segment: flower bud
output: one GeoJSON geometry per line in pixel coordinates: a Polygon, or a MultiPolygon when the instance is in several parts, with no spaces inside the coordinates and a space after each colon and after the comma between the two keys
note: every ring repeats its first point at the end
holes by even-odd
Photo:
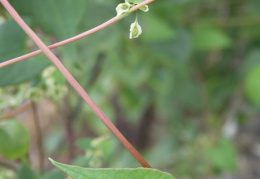
{"type": "Polygon", "coordinates": [[[148,12],[149,10],[149,9],[148,5],[144,5],[146,6],[143,6],[140,8],[139,9],[145,12],[148,12]]]}
{"type": "Polygon", "coordinates": [[[32,89],[31,87],[27,93],[27,97],[32,100],[36,102],[40,101],[44,96],[44,90],[43,92],[42,88],[38,87],[32,87],[32,89]]]}
{"type": "Polygon", "coordinates": [[[130,3],[126,2],[125,3],[121,3],[116,7],[117,15],[118,16],[122,15],[123,13],[128,12],[132,5],[130,3]]]}
{"type": "Polygon", "coordinates": [[[55,101],[57,101],[61,99],[68,91],[67,87],[64,85],[56,85],[58,84],[55,85],[51,87],[47,88],[46,92],[46,96],[51,99],[55,101]]]}
{"type": "Polygon", "coordinates": [[[142,33],[142,29],[140,25],[138,23],[137,18],[134,23],[131,24],[130,29],[130,34],[129,38],[132,39],[132,38],[136,38],[142,33]]]}

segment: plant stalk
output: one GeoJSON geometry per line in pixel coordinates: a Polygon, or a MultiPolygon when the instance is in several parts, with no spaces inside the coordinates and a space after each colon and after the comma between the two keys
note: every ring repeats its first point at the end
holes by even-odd
{"type": "Polygon", "coordinates": [[[44,156],[43,147],[42,132],[41,130],[39,117],[37,111],[37,107],[35,102],[32,102],[32,106],[33,118],[35,124],[36,140],[37,140],[36,142],[38,150],[38,155],[39,169],[40,173],[42,173],[44,169],[44,156]]]}
{"type": "Polygon", "coordinates": [[[1,2],[13,18],[30,37],[37,45],[42,51],[54,64],[61,72],[68,81],[77,92],[85,101],[100,119],[117,138],[136,159],[142,166],[147,168],[151,168],[151,167],[142,157],[138,152],[127,140],[114,125],[92,100],[80,85],[58,59],[51,51],[40,39],[30,28],[23,20],[7,0],[1,0],[1,2]]]}
{"type": "MultiPolygon", "coordinates": [[[[155,1],[156,0],[147,0],[131,8],[129,12],[120,16],[116,16],[102,24],[96,27],[82,33],[70,38],[54,44],[47,47],[50,49],[53,49],[67,44],[80,39],[87,36],[97,32],[107,27],[124,18],[130,14],[132,12],[138,9],[143,6],[155,1]]],[[[30,53],[14,58],[4,62],[0,63],[0,68],[7,66],[12,64],[26,59],[40,54],[44,52],[40,49],[30,53]]]]}

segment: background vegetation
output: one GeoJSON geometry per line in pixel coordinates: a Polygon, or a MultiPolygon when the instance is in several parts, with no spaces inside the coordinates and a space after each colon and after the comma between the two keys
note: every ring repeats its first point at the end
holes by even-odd
{"type": "MultiPolygon", "coordinates": [[[[260,151],[259,142],[260,72],[260,2],[256,0],[158,0],[149,5],[150,11],[146,13],[138,12],[138,19],[144,33],[137,39],[129,40],[129,28],[135,17],[135,13],[99,32],[53,51],[72,73],[93,99],[136,148],[141,151],[147,161],[154,167],[173,174],[177,179],[223,178],[221,179],[243,178],[252,179],[259,178],[260,151]]],[[[45,69],[51,65],[45,55],[40,55],[0,69],[0,116],[7,114],[32,98],[34,102],[31,109],[13,119],[6,119],[0,122],[0,178],[36,178],[42,173],[44,179],[63,178],[62,174],[54,169],[46,157],[51,157],[58,161],[88,167],[136,167],[140,166],[97,118],[65,81],[59,72],[45,69]],[[41,130],[34,125],[38,115],[41,130]],[[42,150],[39,150],[39,142],[41,135],[43,142],[42,150]],[[41,74],[44,69],[45,75],[41,74]]],[[[9,0],[17,11],[48,45],[63,40],[94,27],[115,16],[115,8],[120,1],[55,0],[51,1],[35,0],[9,0]]],[[[0,63],[37,49],[22,30],[12,19],[0,5],[0,63]]]]}

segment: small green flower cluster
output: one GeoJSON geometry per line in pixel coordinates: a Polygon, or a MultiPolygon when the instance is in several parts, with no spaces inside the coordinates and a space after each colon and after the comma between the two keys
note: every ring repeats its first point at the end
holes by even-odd
{"type": "Polygon", "coordinates": [[[85,142],[84,149],[86,152],[85,157],[88,163],[89,168],[90,167],[97,168],[102,166],[102,163],[105,158],[108,157],[109,154],[111,150],[110,140],[108,136],[106,135],[96,138],[92,139],[87,139],[85,142]],[[86,141],[89,141],[89,145],[86,145],[86,141]]]}
{"type": "MultiPolygon", "coordinates": [[[[116,7],[117,15],[118,16],[122,15],[123,14],[128,12],[131,8],[132,7],[137,4],[129,2],[129,0],[125,0],[125,3],[121,3],[116,7]]],[[[136,38],[142,33],[142,29],[138,22],[137,16],[135,22],[131,24],[130,29],[130,33],[129,38],[131,39],[136,38]]],[[[145,12],[148,12],[149,10],[148,6],[146,5],[142,7],[139,9],[145,12]]]]}
{"type": "Polygon", "coordinates": [[[25,92],[28,87],[28,85],[26,84],[20,84],[22,85],[9,86],[2,88],[0,88],[0,110],[8,109],[9,108],[13,108],[19,106],[23,101],[25,92]]]}
{"type": "Polygon", "coordinates": [[[91,144],[92,149],[89,149],[86,153],[86,157],[89,161],[89,166],[92,167],[101,167],[103,155],[103,153],[101,149],[99,147],[100,142],[103,142],[101,141],[105,139],[102,137],[98,138],[97,138],[92,141],[91,144]]]}
{"type": "Polygon", "coordinates": [[[67,86],[66,86],[64,77],[62,75],[55,67],[51,66],[49,67],[47,67],[42,73],[41,78],[41,82],[37,85],[29,89],[27,93],[27,97],[32,100],[34,101],[38,101],[42,99],[45,96],[50,99],[56,101],[57,101],[63,97],[67,92],[68,91],[67,86]]]}

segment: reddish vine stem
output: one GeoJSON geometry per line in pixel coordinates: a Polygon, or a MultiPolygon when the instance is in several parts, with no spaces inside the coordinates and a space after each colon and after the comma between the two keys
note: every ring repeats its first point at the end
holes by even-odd
{"type": "MultiPolygon", "coordinates": [[[[96,27],[82,33],[70,38],[54,44],[47,47],[50,49],[53,49],[67,44],[80,39],[87,36],[97,32],[111,25],[127,16],[130,13],[138,9],[143,6],[155,1],[156,0],[147,0],[135,6],[127,13],[120,16],[115,16],[115,17],[96,27]]],[[[4,62],[0,63],[0,68],[7,66],[12,64],[26,59],[40,54],[43,53],[42,50],[36,50],[36,51],[29,53],[25,55],[20,56],[4,62]]]]}
{"type": "Polygon", "coordinates": [[[4,160],[5,159],[0,158],[0,166],[3,167],[10,169],[14,171],[17,171],[19,169],[19,165],[16,163],[4,160]]]}
{"type": "Polygon", "coordinates": [[[28,101],[23,104],[23,105],[16,109],[3,116],[0,117],[0,121],[8,119],[18,115],[24,112],[32,106],[32,101],[28,101]]]}
{"type": "Polygon", "coordinates": [[[30,37],[37,45],[43,52],[54,64],[61,72],[68,81],[72,86],[85,101],[91,108],[100,119],[117,138],[136,159],[142,166],[147,168],[151,168],[151,167],[142,157],[138,152],[127,140],[113,124],[107,117],[99,108],[88,95],[80,85],[58,59],[51,51],[29,27],[18,14],[15,10],[7,0],[1,0],[1,2],[10,14],[14,19],[30,37]]]}

